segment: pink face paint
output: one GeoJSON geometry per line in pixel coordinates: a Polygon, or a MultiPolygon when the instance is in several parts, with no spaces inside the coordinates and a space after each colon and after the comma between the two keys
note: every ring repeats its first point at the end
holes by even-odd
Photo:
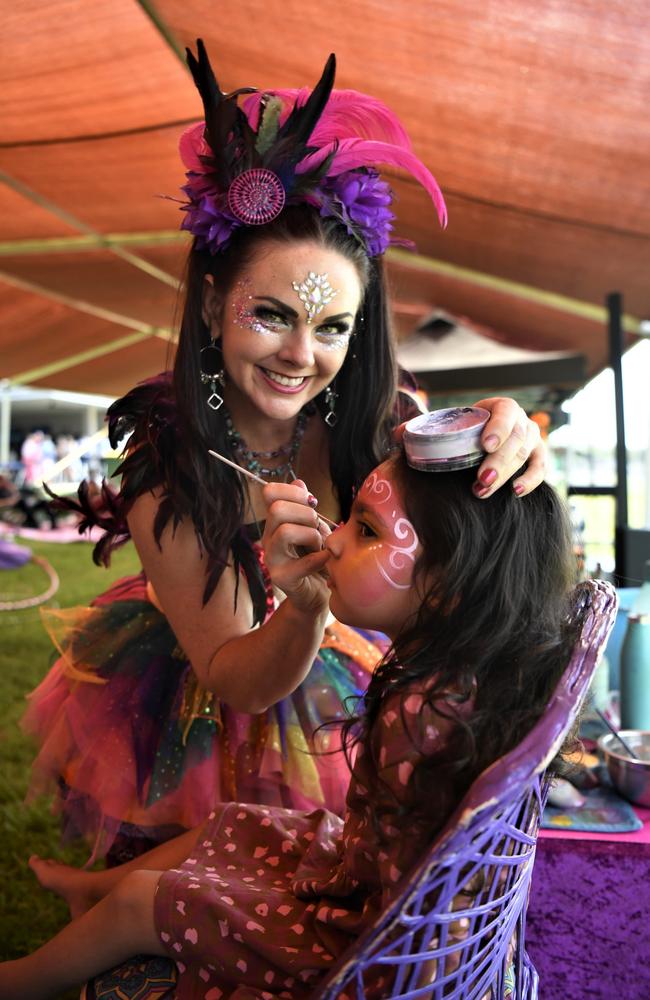
{"type": "Polygon", "coordinates": [[[390,464],[384,464],[367,478],[356,498],[349,520],[333,533],[326,544],[332,555],[327,567],[332,594],[331,609],[340,620],[363,627],[377,628],[390,634],[409,612],[413,594],[413,571],[420,544],[415,530],[405,513],[402,500],[391,478],[390,464]]]}
{"type": "Polygon", "coordinates": [[[405,426],[403,440],[407,461],[410,466],[421,471],[447,472],[480,464],[484,457],[481,435],[490,415],[489,411],[478,407],[454,407],[429,412],[411,419],[405,426]]]}
{"type": "Polygon", "coordinates": [[[416,550],[420,541],[410,520],[406,517],[402,502],[394,486],[375,471],[365,481],[359,493],[359,501],[385,525],[387,538],[383,538],[371,547],[376,565],[382,578],[389,587],[400,590],[411,587],[416,550]]]}

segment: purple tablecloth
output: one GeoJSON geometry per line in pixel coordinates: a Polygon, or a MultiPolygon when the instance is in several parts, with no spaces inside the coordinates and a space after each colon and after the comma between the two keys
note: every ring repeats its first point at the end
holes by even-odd
{"type": "Polygon", "coordinates": [[[539,838],[527,922],[526,947],[540,977],[539,1000],[650,1000],[650,844],[611,840],[539,838]]]}

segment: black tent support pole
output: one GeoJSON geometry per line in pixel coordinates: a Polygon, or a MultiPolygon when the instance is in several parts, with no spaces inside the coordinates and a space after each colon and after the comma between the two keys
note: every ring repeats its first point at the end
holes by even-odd
{"type": "Polygon", "coordinates": [[[622,323],[622,297],[620,293],[614,292],[607,295],[607,301],[610,363],[614,376],[616,428],[616,459],[617,481],[615,494],[616,498],[615,553],[615,576],[617,584],[624,587],[627,574],[625,551],[625,534],[628,524],[627,465],[624,417],[624,401],[622,371],[622,357],[624,345],[622,323]]]}

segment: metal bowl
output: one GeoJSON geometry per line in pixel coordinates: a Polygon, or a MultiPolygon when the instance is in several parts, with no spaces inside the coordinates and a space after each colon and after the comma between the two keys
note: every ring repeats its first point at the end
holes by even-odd
{"type": "Polygon", "coordinates": [[[605,734],[598,739],[598,747],[606,765],[613,784],[617,791],[626,798],[642,806],[650,807],[650,731],[630,730],[622,730],[621,735],[638,757],[631,759],[625,752],[621,744],[613,734],[605,734]]]}

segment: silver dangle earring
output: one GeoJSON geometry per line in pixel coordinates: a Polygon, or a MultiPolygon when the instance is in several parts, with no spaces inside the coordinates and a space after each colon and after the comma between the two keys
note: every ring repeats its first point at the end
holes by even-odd
{"type": "Polygon", "coordinates": [[[351,346],[351,359],[355,361],[357,357],[356,350],[356,336],[365,330],[365,319],[363,313],[357,315],[355,323],[355,328],[352,335],[351,346]]]}
{"type": "Polygon", "coordinates": [[[338,398],[338,393],[334,390],[332,383],[325,388],[325,400],[328,411],[324,418],[326,424],[331,428],[336,425],[338,418],[337,414],[335,412],[336,402],[338,398]]]}
{"type": "Polygon", "coordinates": [[[222,352],[215,339],[211,339],[210,344],[200,350],[200,379],[202,384],[210,386],[210,395],[207,400],[207,405],[216,412],[224,403],[223,397],[217,390],[217,383],[222,390],[225,384],[225,373],[222,360],[222,352]],[[205,352],[214,352],[209,355],[205,352]]]}

